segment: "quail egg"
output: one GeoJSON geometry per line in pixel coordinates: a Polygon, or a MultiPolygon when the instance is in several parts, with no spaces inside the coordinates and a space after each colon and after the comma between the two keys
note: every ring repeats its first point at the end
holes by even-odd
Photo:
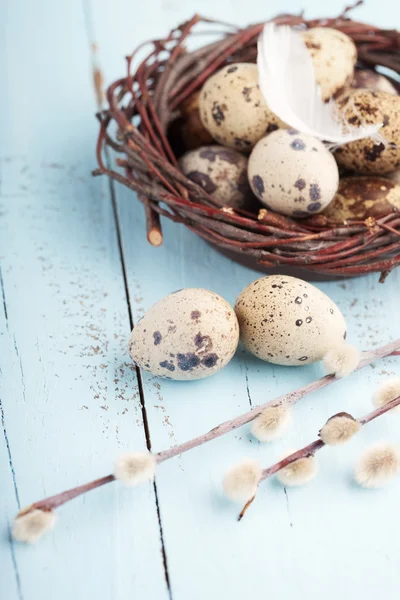
{"type": "Polygon", "coordinates": [[[187,288],[167,295],[148,310],[132,331],[129,343],[129,352],[131,357],[139,367],[157,376],[179,380],[191,380],[207,377],[217,372],[229,362],[236,351],[239,335],[238,321],[232,308],[220,295],[208,290],[199,288],[187,288]]]}
{"type": "Polygon", "coordinates": [[[272,133],[258,142],[254,148],[249,158],[248,171],[249,182],[254,193],[268,209],[294,217],[305,217],[322,211],[332,200],[338,187],[339,177],[337,165],[333,156],[319,140],[292,129],[282,129],[272,133]]]}
{"type": "Polygon", "coordinates": [[[400,167],[400,97],[380,91],[362,90],[361,89],[348,92],[339,98],[337,103],[345,121],[354,126],[361,126],[369,124],[383,124],[379,132],[384,139],[383,141],[375,141],[369,137],[352,142],[340,147],[335,154],[338,163],[348,169],[364,174],[372,173],[383,174],[396,170],[400,167]]]}
{"type": "Polygon", "coordinates": [[[343,315],[333,301],[316,287],[298,278],[279,275],[273,275],[258,279],[247,286],[238,297],[235,306],[235,311],[240,325],[240,339],[250,352],[265,361],[283,365],[299,365],[311,363],[321,360],[330,348],[343,343],[346,336],[346,325],[343,315]]]}
{"type": "Polygon", "coordinates": [[[363,89],[367,89],[385,92],[394,95],[398,94],[396,89],[392,83],[383,75],[371,69],[356,69],[353,80],[351,84],[351,88],[363,89]]]}
{"type": "Polygon", "coordinates": [[[206,81],[201,90],[199,103],[200,115],[203,124],[218,143],[242,151],[249,152],[256,142],[266,134],[284,126],[283,122],[270,111],[263,97],[258,84],[258,69],[256,64],[248,63],[230,64],[217,72],[206,81]]]}
{"type": "Polygon", "coordinates": [[[180,166],[183,172],[187,177],[201,186],[221,207],[244,208],[249,207],[256,202],[247,180],[247,167],[248,159],[237,151],[217,145],[205,146],[187,153],[180,160],[180,166]]]}
{"type": "Polygon", "coordinates": [[[400,210],[400,185],[394,181],[374,175],[362,176],[346,177],[340,180],[338,191],[332,203],[322,213],[329,218],[341,222],[351,219],[357,219],[362,220],[370,217],[379,218],[395,210],[400,210]]]}
{"type": "Polygon", "coordinates": [[[351,38],[345,34],[335,29],[320,27],[315,27],[301,33],[302,38],[312,56],[316,78],[321,88],[321,97],[326,101],[332,97],[336,97],[353,80],[354,69],[357,59],[357,50],[355,45],[351,38]]]}

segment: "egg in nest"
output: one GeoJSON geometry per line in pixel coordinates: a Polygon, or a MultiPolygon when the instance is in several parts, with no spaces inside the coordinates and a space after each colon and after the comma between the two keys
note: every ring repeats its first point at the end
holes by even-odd
{"type": "Polygon", "coordinates": [[[320,27],[316,27],[300,33],[312,57],[316,79],[320,86],[322,99],[326,101],[332,97],[336,97],[352,81],[354,73],[354,69],[357,59],[357,50],[355,45],[351,38],[345,34],[335,29],[320,27]]]}
{"type": "Polygon", "coordinates": [[[384,174],[400,168],[400,97],[379,91],[356,89],[345,94],[337,100],[338,107],[344,119],[349,125],[358,127],[370,124],[382,124],[379,134],[384,138],[381,142],[368,137],[341,146],[335,153],[338,163],[348,169],[363,174],[373,173],[384,174]]]}
{"type": "Polygon", "coordinates": [[[207,193],[211,195],[218,205],[222,207],[243,208],[250,208],[257,203],[250,188],[247,177],[247,157],[232,149],[216,145],[202,147],[188,152],[180,159],[179,164],[184,174],[190,179],[202,187],[207,193]]]}
{"type": "Polygon", "coordinates": [[[211,291],[199,288],[187,288],[168,295],[151,307],[133,329],[129,342],[129,352],[131,357],[139,367],[161,377],[179,380],[190,380],[204,378],[217,372],[229,362],[236,351],[239,335],[238,322],[232,307],[219,295],[211,291]]]}
{"type": "Polygon", "coordinates": [[[249,351],[261,359],[272,363],[284,365],[299,365],[311,363],[321,360],[332,347],[341,345],[346,337],[346,325],[344,317],[334,302],[316,287],[300,279],[281,275],[273,275],[258,279],[247,286],[236,300],[235,309],[240,328],[240,339],[249,351]]]}
{"type": "Polygon", "coordinates": [[[392,212],[400,209],[400,185],[397,183],[386,178],[373,175],[363,176],[345,177],[340,180],[338,191],[332,203],[324,210],[323,214],[334,221],[341,222],[351,219],[365,220],[368,217],[380,218],[392,212]]]}
{"type": "Polygon", "coordinates": [[[249,182],[254,193],[268,209],[294,217],[305,217],[322,211],[332,200],[338,187],[339,179],[338,167],[334,158],[321,141],[292,129],[281,129],[270,134],[258,142],[254,148],[249,158],[248,171],[249,182]]]}
{"type": "Polygon", "coordinates": [[[282,121],[271,112],[264,99],[258,84],[258,69],[256,64],[248,63],[238,63],[228,65],[207,79],[201,90],[199,102],[200,117],[203,124],[218,143],[242,151],[249,152],[256,142],[265,135],[285,125],[282,121]]]}

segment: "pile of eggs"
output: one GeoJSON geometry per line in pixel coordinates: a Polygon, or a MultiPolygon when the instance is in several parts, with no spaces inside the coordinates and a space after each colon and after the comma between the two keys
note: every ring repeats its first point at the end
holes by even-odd
{"type": "Polygon", "coordinates": [[[351,218],[364,218],[368,216],[381,216],[400,206],[400,97],[388,79],[372,70],[356,69],[357,49],[352,40],[342,32],[328,28],[313,28],[300,33],[312,57],[316,77],[324,101],[334,98],[346,121],[353,126],[384,123],[380,131],[387,143],[380,143],[368,138],[346,144],[332,153],[319,140],[291,129],[270,110],[265,101],[258,85],[258,67],[251,63],[232,63],[219,70],[206,81],[201,90],[189,99],[182,108],[182,134],[186,148],[191,148],[179,159],[182,172],[210,194],[218,206],[253,211],[262,207],[295,218],[304,218],[322,212],[330,218],[341,221],[351,218]]]}
{"type": "Polygon", "coordinates": [[[311,284],[297,278],[280,275],[270,275],[254,281],[240,293],[233,308],[219,295],[209,290],[198,288],[183,289],[168,295],[155,304],[140,320],[132,332],[129,344],[129,354],[136,364],[156,376],[179,380],[190,380],[203,378],[212,375],[228,364],[234,355],[240,338],[247,350],[262,360],[275,364],[299,366],[322,360],[329,350],[342,346],[346,337],[346,323],[339,309],[331,299],[311,284]]]}

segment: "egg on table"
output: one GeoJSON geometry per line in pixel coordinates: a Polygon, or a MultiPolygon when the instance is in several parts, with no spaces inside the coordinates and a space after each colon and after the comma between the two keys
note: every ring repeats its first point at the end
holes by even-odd
{"type": "Polygon", "coordinates": [[[348,125],[361,126],[369,124],[383,124],[379,132],[385,141],[375,141],[370,137],[361,139],[342,146],[335,153],[336,159],[340,165],[348,169],[364,174],[372,173],[383,174],[396,170],[400,167],[400,97],[380,91],[362,90],[355,89],[346,93],[337,100],[338,107],[348,125]]]}
{"type": "Polygon", "coordinates": [[[294,217],[305,217],[322,211],[332,200],[338,187],[339,179],[338,167],[334,158],[321,141],[292,129],[280,129],[261,139],[254,148],[249,158],[248,169],[248,176],[251,187],[254,193],[267,208],[280,213],[294,217]]]}
{"type": "Polygon", "coordinates": [[[346,336],[346,325],[343,315],[333,301],[316,287],[300,279],[281,275],[272,275],[255,280],[243,290],[237,299],[235,309],[240,328],[240,338],[245,347],[252,353],[264,361],[282,365],[299,365],[311,363],[321,360],[331,348],[342,344],[346,336]]]}
{"type": "Polygon", "coordinates": [[[190,179],[202,187],[205,191],[211,195],[218,205],[235,208],[250,208],[256,201],[249,185],[247,177],[247,158],[235,150],[216,145],[199,148],[186,153],[179,162],[182,172],[190,179]]]}
{"type": "Polygon", "coordinates": [[[336,97],[353,80],[354,69],[357,59],[357,50],[355,45],[351,38],[345,34],[335,29],[330,28],[316,27],[300,33],[312,57],[316,79],[320,86],[322,98],[326,101],[333,97],[336,97]]]}
{"type": "Polygon", "coordinates": [[[322,213],[334,221],[342,222],[351,219],[356,219],[363,220],[369,217],[379,218],[396,210],[400,210],[400,185],[397,183],[386,178],[373,175],[363,176],[345,177],[340,180],[338,191],[333,201],[322,213]]]}
{"type": "Polygon", "coordinates": [[[203,124],[218,143],[242,151],[249,152],[256,142],[267,133],[286,125],[272,113],[266,104],[258,84],[258,69],[256,64],[248,63],[239,63],[226,66],[207,79],[201,90],[199,103],[200,117],[203,124]]]}
{"type": "Polygon", "coordinates": [[[151,307],[133,329],[129,343],[129,352],[131,357],[138,366],[157,376],[179,380],[191,380],[207,377],[217,372],[229,362],[236,351],[239,335],[238,321],[232,308],[220,295],[208,290],[199,288],[186,288],[168,295],[151,307]]]}

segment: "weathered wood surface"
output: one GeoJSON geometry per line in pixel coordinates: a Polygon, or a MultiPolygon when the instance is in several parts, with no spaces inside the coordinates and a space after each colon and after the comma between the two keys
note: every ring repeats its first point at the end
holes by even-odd
{"type": "MultiPolygon", "coordinates": [[[[125,67],[123,57],[141,41],[161,34],[196,11],[240,23],[260,20],[271,14],[301,8],[294,2],[265,8],[262,3],[225,0],[219,3],[165,0],[141,3],[126,0],[58,3],[41,0],[34,2],[5,0],[0,8],[0,32],[8,54],[0,53],[1,93],[0,252],[0,396],[4,436],[0,441],[1,494],[0,597],[9,600],[64,600],[72,598],[129,599],[241,598],[248,594],[312,600],[319,598],[398,598],[400,527],[396,518],[400,483],[378,492],[361,491],[351,483],[351,466],[364,445],[379,439],[399,440],[399,421],[391,415],[370,424],[347,448],[321,451],[319,477],[306,488],[285,490],[273,481],[265,485],[242,524],[236,522],[237,509],[222,499],[220,478],[228,466],[244,456],[255,456],[268,465],[287,448],[307,444],[330,415],[342,409],[358,415],[369,411],[372,387],[390,373],[400,373],[399,358],[386,359],[302,401],[295,409],[293,425],[284,440],[262,447],[243,429],[160,466],[155,486],[126,490],[114,483],[60,509],[58,527],[34,548],[10,543],[9,525],[19,506],[109,472],[116,454],[125,449],[160,449],[185,440],[258,403],[306,383],[320,374],[320,365],[293,369],[268,366],[240,351],[227,368],[209,380],[192,383],[166,382],[143,374],[144,407],[150,430],[146,441],[138,382],[126,351],[130,327],[154,301],[173,290],[189,286],[206,287],[222,294],[230,302],[257,274],[227,260],[181,226],[164,223],[165,244],[161,249],[150,248],[145,239],[143,210],[127,190],[90,177],[94,156],[96,102],[92,82],[93,43],[97,44],[96,58],[107,82],[118,76],[125,67]]],[[[318,285],[339,304],[349,324],[350,340],[367,349],[400,336],[398,313],[399,273],[394,272],[382,287],[376,276],[318,285]]],[[[357,16],[391,26],[400,11],[385,1],[360,9],[357,16]]],[[[317,15],[323,8],[310,0],[307,12],[317,15]]],[[[334,2],[322,10],[327,14],[339,11],[334,2]]]]}

